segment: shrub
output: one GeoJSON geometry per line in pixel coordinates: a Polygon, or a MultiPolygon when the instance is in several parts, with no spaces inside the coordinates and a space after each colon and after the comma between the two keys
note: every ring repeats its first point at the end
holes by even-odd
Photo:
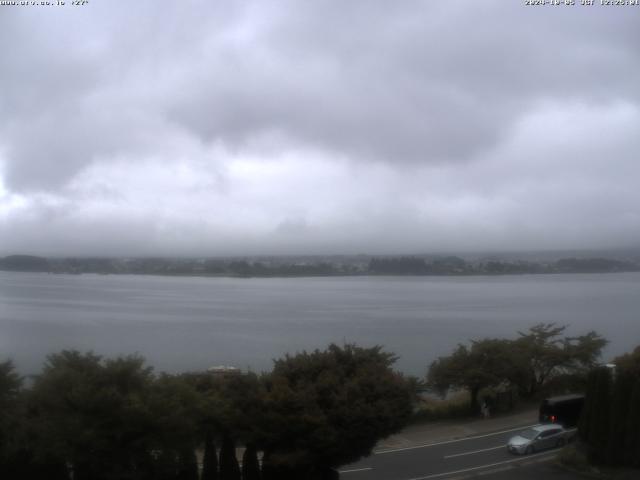
{"type": "Polygon", "coordinates": [[[558,464],[566,468],[580,473],[589,477],[600,478],[600,471],[590,464],[586,450],[586,446],[583,442],[577,441],[579,442],[565,446],[560,452],[557,457],[558,464]]]}
{"type": "Polygon", "coordinates": [[[458,392],[443,400],[440,400],[428,397],[423,398],[415,410],[411,418],[411,423],[418,423],[445,419],[469,417],[469,396],[468,392],[458,392]]]}

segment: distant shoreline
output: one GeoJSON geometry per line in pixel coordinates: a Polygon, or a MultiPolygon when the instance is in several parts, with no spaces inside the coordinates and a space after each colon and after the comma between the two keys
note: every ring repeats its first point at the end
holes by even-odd
{"type": "Polygon", "coordinates": [[[298,278],[345,277],[463,277],[552,274],[583,274],[640,272],[640,259],[616,259],[596,257],[584,258],[563,258],[553,261],[536,261],[485,259],[470,261],[456,256],[436,257],[382,257],[348,256],[325,259],[314,257],[251,259],[206,259],[153,258],[49,258],[24,255],[14,255],[0,258],[0,271],[42,273],[65,275],[96,274],[103,275],[146,275],[178,277],[231,278],[298,278]]]}

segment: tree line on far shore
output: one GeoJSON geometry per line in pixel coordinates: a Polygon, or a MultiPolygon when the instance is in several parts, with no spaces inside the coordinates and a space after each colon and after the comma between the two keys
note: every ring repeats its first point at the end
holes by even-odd
{"type": "Polygon", "coordinates": [[[174,258],[94,258],[88,257],[48,258],[26,255],[12,255],[0,259],[0,270],[13,271],[79,274],[84,273],[117,274],[186,275],[211,276],[257,277],[341,276],[364,275],[401,275],[405,276],[434,275],[487,275],[565,273],[603,273],[640,271],[640,260],[622,260],[603,258],[566,258],[549,262],[537,262],[518,260],[485,259],[471,262],[456,256],[447,256],[428,258],[417,256],[383,257],[370,257],[364,256],[319,258],[315,257],[303,257],[294,260],[286,257],[264,259],[258,258],[196,259],[174,258]]]}

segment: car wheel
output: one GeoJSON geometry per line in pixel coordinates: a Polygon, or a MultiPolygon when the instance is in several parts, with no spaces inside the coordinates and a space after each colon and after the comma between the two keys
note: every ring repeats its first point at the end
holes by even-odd
{"type": "Polygon", "coordinates": [[[562,438],[558,439],[558,440],[556,444],[556,447],[559,448],[563,447],[565,443],[565,440],[562,438]]]}
{"type": "Polygon", "coordinates": [[[530,445],[526,448],[525,453],[526,455],[530,454],[534,452],[534,447],[531,445],[530,445]]]}

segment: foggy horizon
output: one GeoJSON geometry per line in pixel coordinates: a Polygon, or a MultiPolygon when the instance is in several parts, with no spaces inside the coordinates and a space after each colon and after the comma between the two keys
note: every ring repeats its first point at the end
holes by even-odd
{"type": "Polygon", "coordinates": [[[574,7],[534,8],[511,2],[442,2],[438,4],[370,2],[331,3],[183,2],[159,6],[152,1],[108,2],[96,0],[82,7],[1,7],[0,40],[9,47],[0,54],[3,85],[0,101],[0,255],[25,254],[48,256],[170,256],[197,257],[283,255],[386,255],[482,252],[635,249],[640,247],[640,162],[640,101],[639,8],[574,7]]]}
{"type": "Polygon", "coordinates": [[[74,258],[85,259],[95,258],[112,259],[140,258],[175,259],[251,259],[272,258],[277,259],[298,258],[365,257],[422,257],[429,258],[460,257],[465,259],[508,258],[515,260],[525,260],[529,257],[551,258],[556,259],[565,257],[594,258],[598,257],[615,258],[624,258],[630,256],[640,256],[640,248],[623,246],[619,247],[596,249],[552,249],[530,250],[521,249],[471,250],[396,251],[342,252],[322,252],[288,251],[280,253],[246,253],[210,254],[194,252],[183,254],[153,254],[146,252],[138,254],[81,254],[77,253],[61,254],[50,254],[37,252],[21,251],[0,252],[0,258],[16,256],[29,256],[56,259],[74,258]]]}

